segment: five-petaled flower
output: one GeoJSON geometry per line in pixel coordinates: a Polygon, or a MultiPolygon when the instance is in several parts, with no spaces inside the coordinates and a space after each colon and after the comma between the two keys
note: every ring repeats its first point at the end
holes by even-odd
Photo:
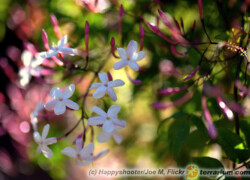
{"type": "Polygon", "coordinates": [[[57,115],[63,114],[66,110],[66,106],[71,109],[76,110],[80,109],[79,108],[79,105],[71,100],[67,99],[70,97],[71,97],[74,92],[75,88],[75,86],[76,85],[72,84],[66,88],[63,93],[58,87],[56,87],[52,88],[50,92],[51,97],[52,97],[55,99],[49,102],[44,105],[47,110],[51,110],[54,109],[54,113],[57,115]]]}
{"type": "Polygon", "coordinates": [[[115,130],[115,126],[117,126],[123,128],[126,126],[126,122],[124,120],[120,120],[117,118],[117,114],[118,114],[121,108],[120,106],[116,106],[114,105],[109,108],[107,113],[105,112],[100,108],[96,106],[95,105],[92,109],[92,111],[101,116],[92,117],[88,119],[88,124],[91,125],[102,125],[103,130],[108,133],[110,133],[115,130]]]}
{"type": "Polygon", "coordinates": [[[90,164],[93,161],[105,155],[108,151],[109,150],[105,150],[94,156],[92,155],[94,150],[94,143],[90,143],[84,147],[82,149],[82,140],[78,138],[77,140],[76,138],[76,150],[70,147],[67,147],[61,151],[64,154],[68,156],[76,159],[76,163],[81,166],[85,166],[90,164]]]}
{"type": "Polygon", "coordinates": [[[20,83],[22,86],[26,86],[29,82],[32,76],[36,76],[37,77],[41,76],[42,68],[38,65],[41,65],[43,63],[43,59],[41,57],[37,56],[34,59],[32,53],[26,50],[22,53],[22,54],[21,58],[24,65],[25,66],[21,68],[19,72],[20,82],[20,83]]]}
{"type": "Polygon", "coordinates": [[[99,143],[100,142],[101,143],[106,142],[112,137],[113,137],[116,143],[119,144],[122,142],[122,138],[118,131],[117,130],[121,129],[124,127],[116,126],[115,126],[114,130],[112,132],[108,132],[104,131],[100,133],[97,139],[99,143]]]}
{"type": "Polygon", "coordinates": [[[68,39],[67,35],[66,35],[62,37],[59,41],[57,46],[52,46],[50,50],[48,51],[44,51],[40,53],[39,54],[41,58],[51,58],[53,56],[58,55],[56,54],[61,53],[67,55],[75,55],[77,54],[77,50],[72,48],[65,47],[67,44],[68,39]]]}
{"type": "Polygon", "coordinates": [[[113,101],[116,101],[117,99],[117,97],[113,89],[113,87],[123,86],[125,84],[122,80],[118,79],[117,79],[113,81],[108,81],[108,77],[106,73],[104,72],[98,74],[99,78],[101,81],[101,83],[93,83],[90,88],[91,89],[97,89],[93,94],[93,98],[98,99],[98,98],[102,98],[106,93],[107,92],[110,97],[113,101]]]}
{"type": "Polygon", "coordinates": [[[117,48],[119,54],[121,58],[121,60],[115,63],[113,67],[114,67],[115,71],[116,70],[120,69],[127,65],[129,65],[129,67],[135,71],[138,71],[139,69],[139,65],[138,67],[137,61],[138,61],[142,60],[145,56],[146,55],[144,51],[135,52],[137,51],[137,42],[133,40],[131,40],[128,45],[126,50],[123,48],[117,48]]]}
{"type": "Polygon", "coordinates": [[[53,137],[46,139],[47,136],[49,131],[50,125],[48,124],[46,124],[43,129],[42,134],[42,136],[40,136],[39,132],[35,131],[33,134],[33,135],[35,142],[39,144],[37,151],[37,154],[40,154],[42,152],[46,158],[51,158],[53,156],[53,152],[48,148],[48,144],[49,145],[53,144],[57,142],[57,138],[53,137]]]}

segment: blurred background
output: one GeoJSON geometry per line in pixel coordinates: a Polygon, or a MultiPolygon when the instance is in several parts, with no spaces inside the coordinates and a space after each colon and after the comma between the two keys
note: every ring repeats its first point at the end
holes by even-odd
{"type": "MultiPolygon", "coordinates": [[[[198,49],[182,46],[176,46],[177,51],[183,53],[188,52],[186,56],[181,56],[171,50],[170,44],[153,32],[146,23],[150,22],[158,27],[167,36],[171,36],[171,31],[163,23],[158,14],[158,8],[166,13],[174,21],[174,17],[185,37],[195,42],[208,42],[200,21],[199,9],[197,0],[167,1],[157,0],[24,0],[1,0],[0,7],[0,131],[0,179],[89,179],[86,172],[90,168],[152,168],[183,167],[192,162],[199,163],[205,159],[193,159],[197,157],[210,157],[218,160],[216,167],[231,168],[232,163],[222,149],[224,144],[210,139],[206,131],[204,122],[202,118],[201,99],[202,87],[194,86],[193,95],[191,99],[177,107],[164,108],[160,110],[153,108],[152,104],[159,101],[164,102],[174,102],[186,94],[187,90],[169,97],[159,95],[157,90],[169,87],[182,87],[188,84],[181,79],[187,75],[193,72],[207,46],[199,46],[198,49]],[[96,139],[101,131],[99,127],[94,127],[95,152],[97,153],[107,148],[111,149],[107,155],[86,167],[77,166],[74,160],[62,154],[61,150],[68,146],[75,147],[72,143],[77,136],[83,131],[81,124],[66,138],[50,146],[54,154],[51,159],[47,159],[42,155],[36,155],[37,144],[33,140],[33,131],[30,119],[30,115],[39,101],[48,102],[50,89],[55,86],[63,89],[73,82],[76,86],[76,91],[71,99],[81,105],[83,96],[86,92],[95,70],[105,61],[106,62],[101,72],[110,72],[114,79],[121,79],[126,83],[124,87],[115,88],[118,100],[114,103],[107,96],[102,100],[96,100],[92,98],[92,90],[86,100],[86,115],[92,116],[91,108],[96,105],[105,109],[114,104],[122,106],[118,118],[127,121],[127,127],[120,131],[124,141],[119,146],[112,139],[106,143],[98,143],[96,139]],[[86,20],[90,26],[89,38],[89,62],[87,71],[82,70],[86,62],[84,55],[65,58],[77,67],[53,66],[46,68],[54,72],[38,77],[32,77],[27,85],[22,86],[19,75],[20,69],[24,66],[22,60],[22,53],[30,47],[35,48],[37,52],[45,51],[42,39],[42,28],[47,32],[50,45],[58,43],[58,38],[54,31],[50,17],[53,13],[57,19],[61,35],[68,35],[69,46],[78,49],[80,53],[85,51],[84,30],[86,20]],[[143,49],[146,53],[146,57],[139,63],[140,69],[138,73],[128,69],[127,73],[134,79],[141,80],[142,84],[136,85],[129,80],[124,69],[117,71],[113,70],[113,64],[119,60],[112,56],[110,42],[113,36],[117,47],[126,48],[130,40],[134,40],[140,43],[139,23],[143,28],[145,33],[143,49]],[[122,38],[119,34],[119,13],[121,4],[125,11],[122,17],[122,38]]],[[[204,18],[208,34],[214,42],[229,42],[234,40],[235,34],[232,28],[240,28],[242,11],[246,12],[245,21],[249,23],[248,1],[221,0],[215,1],[203,0],[203,6],[204,18]]],[[[205,62],[197,76],[203,76],[214,66],[215,72],[211,74],[213,83],[219,86],[229,99],[233,99],[233,85],[236,69],[235,52],[218,53],[218,44],[209,45],[206,56],[210,60],[205,62]],[[227,61],[228,55],[233,60],[227,61]],[[216,63],[220,60],[225,62],[216,63]]],[[[81,110],[77,111],[67,111],[62,115],[49,118],[38,118],[38,132],[42,131],[43,126],[48,122],[51,126],[48,137],[61,137],[76,124],[77,120],[81,117],[81,110]]],[[[208,105],[217,128],[224,127],[233,131],[234,123],[225,118],[214,98],[208,98],[208,105]]],[[[242,135],[242,138],[247,145],[250,141],[247,133],[250,122],[249,118],[241,117],[245,124],[246,129],[242,135]]],[[[249,108],[249,98],[240,101],[244,106],[249,108]]],[[[86,141],[90,142],[90,131],[86,136],[86,141]]],[[[239,163],[249,158],[247,153],[248,158],[243,157],[239,163]]],[[[100,81],[96,78],[95,82],[100,81]]]]}

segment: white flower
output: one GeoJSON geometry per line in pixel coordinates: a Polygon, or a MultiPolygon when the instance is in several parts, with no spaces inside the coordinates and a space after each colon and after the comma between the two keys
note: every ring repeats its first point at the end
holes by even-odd
{"type": "Polygon", "coordinates": [[[42,68],[38,66],[41,65],[43,61],[43,59],[38,56],[34,59],[32,53],[26,50],[22,53],[22,54],[21,58],[24,65],[19,71],[20,83],[22,86],[26,86],[29,82],[32,76],[36,76],[37,77],[41,76],[41,74],[42,68]]]}
{"type": "Polygon", "coordinates": [[[117,115],[121,108],[120,106],[116,106],[114,105],[110,107],[107,113],[105,112],[100,108],[96,106],[95,105],[92,109],[92,111],[96,113],[101,116],[93,117],[89,118],[88,120],[88,124],[91,125],[102,125],[103,130],[108,133],[111,133],[115,128],[115,126],[121,127],[125,127],[126,126],[126,122],[123,120],[119,120],[117,117],[117,115]]]}
{"type": "Polygon", "coordinates": [[[117,99],[117,97],[113,89],[113,87],[117,87],[122,86],[125,84],[122,80],[118,79],[117,79],[113,81],[108,81],[108,77],[106,73],[104,72],[98,74],[99,78],[101,81],[101,83],[93,83],[90,88],[91,89],[97,89],[93,94],[93,98],[98,99],[98,98],[102,98],[106,93],[107,92],[110,97],[113,101],[116,101],[117,99]]]}
{"type": "Polygon", "coordinates": [[[107,142],[112,136],[118,145],[119,144],[122,142],[122,138],[118,131],[117,130],[121,129],[124,127],[115,126],[115,127],[113,131],[109,133],[104,131],[100,133],[97,139],[99,143],[100,141],[100,143],[107,142]]]}
{"type": "Polygon", "coordinates": [[[54,98],[55,99],[45,104],[44,106],[47,110],[51,110],[54,109],[54,113],[57,115],[63,114],[66,110],[66,106],[71,109],[76,110],[80,109],[79,108],[78,104],[67,98],[71,97],[74,92],[75,88],[75,86],[76,85],[72,84],[66,88],[64,92],[63,92],[57,87],[52,88],[50,92],[50,96],[54,98]]]}
{"type": "Polygon", "coordinates": [[[117,48],[119,54],[121,58],[121,60],[115,63],[113,67],[114,67],[115,71],[116,70],[120,69],[127,65],[129,65],[129,67],[135,71],[138,71],[139,69],[139,67],[137,63],[135,62],[142,60],[145,56],[146,55],[144,51],[135,52],[137,51],[137,42],[133,40],[131,40],[128,45],[126,50],[123,48],[117,48]]]}
{"type": "Polygon", "coordinates": [[[76,141],[76,150],[70,147],[67,147],[61,151],[64,154],[68,156],[76,159],[76,162],[78,165],[85,166],[89,164],[93,161],[105,155],[108,151],[109,150],[105,150],[94,156],[92,155],[94,150],[94,143],[90,143],[84,147],[82,149],[82,140],[78,138],[76,141]]]}
{"type": "Polygon", "coordinates": [[[53,156],[53,152],[48,148],[48,144],[49,145],[53,144],[57,142],[57,138],[53,137],[46,139],[46,137],[48,134],[50,126],[49,124],[46,124],[43,129],[42,134],[42,136],[40,136],[40,135],[36,130],[33,134],[33,135],[35,142],[39,144],[37,151],[37,154],[40,154],[42,152],[46,158],[51,158],[53,156]]]}
{"type": "Polygon", "coordinates": [[[35,108],[35,111],[34,109],[33,114],[32,112],[30,116],[31,120],[31,123],[33,127],[33,128],[36,132],[37,128],[37,125],[38,121],[37,117],[40,111],[44,109],[43,102],[44,101],[40,101],[35,108]]]}
{"type": "Polygon", "coordinates": [[[44,101],[40,101],[35,108],[33,112],[33,115],[37,117],[39,112],[44,109],[43,102],[44,101]]]}
{"type": "Polygon", "coordinates": [[[59,41],[57,46],[52,46],[50,50],[48,51],[44,51],[40,53],[39,54],[41,58],[51,58],[53,56],[58,55],[56,54],[60,53],[68,55],[75,55],[77,54],[77,50],[72,48],[69,48],[65,47],[67,43],[68,39],[67,35],[66,35],[62,37],[59,41]]]}

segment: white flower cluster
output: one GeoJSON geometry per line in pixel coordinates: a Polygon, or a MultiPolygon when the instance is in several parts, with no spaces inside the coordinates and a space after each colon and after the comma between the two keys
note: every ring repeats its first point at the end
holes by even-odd
{"type": "MultiPolygon", "coordinates": [[[[50,125],[46,124],[43,129],[41,136],[37,130],[37,126],[39,114],[44,108],[49,111],[53,111],[55,115],[62,115],[66,110],[66,108],[74,110],[78,110],[79,106],[78,104],[69,99],[73,94],[75,90],[75,85],[71,83],[63,92],[57,87],[53,87],[50,92],[50,96],[54,99],[44,105],[43,106],[43,101],[40,101],[31,115],[31,121],[34,131],[33,137],[34,135],[35,142],[39,144],[37,151],[38,154],[43,153],[46,158],[50,158],[53,156],[53,152],[47,146],[58,142],[57,138],[54,137],[46,139],[49,131],[50,125]]],[[[99,115],[88,119],[88,125],[102,127],[103,131],[99,135],[97,139],[100,143],[107,142],[112,137],[114,138],[115,142],[119,144],[122,142],[122,138],[118,132],[118,130],[126,127],[126,122],[123,120],[119,120],[118,114],[121,109],[121,106],[112,105],[106,112],[97,106],[92,107],[92,111],[99,115]]],[[[89,164],[93,161],[106,154],[109,150],[105,150],[96,155],[93,155],[94,147],[93,141],[85,146],[81,138],[76,138],[76,149],[69,147],[64,148],[61,152],[68,156],[76,159],[76,164],[84,166],[89,164]]],[[[112,88],[122,86],[125,84],[121,79],[109,80],[106,72],[102,72],[97,74],[101,82],[93,83],[89,89],[96,89],[93,94],[93,98],[98,99],[104,97],[106,93],[114,101],[118,100],[114,89],[112,88]]],[[[140,66],[135,62],[142,59],[145,55],[144,51],[137,52],[137,43],[132,40],[129,44],[126,51],[122,48],[117,49],[122,60],[114,64],[114,69],[119,69],[127,65],[129,65],[133,70],[138,71],[140,66]]],[[[65,47],[67,44],[67,36],[65,36],[59,41],[58,46],[53,46],[49,51],[40,53],[40,58],[48,58],[55,56],[59,53],[74,55],[77,52],[73,49],[65,47]]],[[[30,64],[28,71],[32,70],[30,64]]],[[[42,63],[35,63],[39,65],[42,63]]]]}

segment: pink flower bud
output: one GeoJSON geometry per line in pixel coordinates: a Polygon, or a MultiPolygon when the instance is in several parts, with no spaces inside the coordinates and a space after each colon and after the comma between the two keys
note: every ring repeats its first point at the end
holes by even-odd
{"type": "Polygon", "coordinates": [[[165,109],[173,107],[177,107],[185,103],[193,96],[193,92],[189,92],[187,93],[177,100],[173,102],[167,102],[163,103],[158,101],[152,104],[152,107],[156,109],[165,109]]]}
{"type": "Polygon", "coordinates": [[[37,51],[34,45],[28,42],[24,42],[24,46],[26,50],[27,49],[30,53],[31,52],[34,57],[37,53],[37,51]]]}
{"type": "Polygon", "coordinates": [[[198,0],[199,11],[200,13],[200,18],[203,19],[203,9],[202,0],[198,0]]]}
{"type": "Polygon", "coordinates": [[[113,36],[110,43],[111,45],[111,51],[112,55],[116,58],[120,58],[115,54],[115,40],[113,36]]]}
{"type": "Polygon", "coordinates": [[[140,36],[141,40],[140,38],[140,51],[144,50],[143,49],[144,37],[144,31],[141,25],[139,23],[139,28],[140,36]]]}
{"type": "Polygon", "coordinates": [[[43,28],[42,33],[42,38],[45,49],[48,51],[50,50],[49,46],[48,37],[46,32],[43,28]]]}
{"type": "Polygon", "coordinates": [[[186,81],[190,79],[195,75],[198,70],[200,66],[201,65],[198,65],[193,72],[191,72],[186,78],[185,77],[183,81],[186,81]]]}
{"type": "Polygon", "coordinates": [[[178,22],[174,17],[173,19],[177,28],[180,30],[180,26],[178,22]]]}
{"type": "Polygon", "coordinates": [[[207,100],[205,96],[203,96],[202,99],[202,105],[204,117],[207,125],[208,132],[211,138],[213,139],[217,138],[217,131],[212,122],[212,118],[210,113],[207,107],[207,100]]]}
{"type": "Polygon", "coordinates": [[[177,51],[174,45],[171,45],[170,48],[171,52],[176,55],[179,56],[184,57],[182,56],[186,56],[186,53],[181,53],[177,51]]]}
{"type": "Polygon", "coordinates": [[[174,29],[174,28],[171,22],[167,16],[160,10],[158,8],[158,12],[165,25],[172,30],[174,29]]]}
{"type": "Polygon", "coordinates": [[[47,69],[43,68],[41,74],[44,76],[52,75],[54,73],[51,69],[47,69]]]}
{"type": "Polygon", "coordinates": [[[11,82],[15,84],[15,82],[18,77],[16,73],[10,64],[9,64],[7,59],[5,58],[0,58],[0,68],[2,68],[2,69],[5,74],[9,79],[11,82]]]}
{"type": "Polygon", "coordinates": [[[154,109],[158,109],[161,110],[166,109],[173,106],[171,105],[173,104],[167,103],[163,103],[159,101],[157,101],[151,104],[151,105],[154,109]]]}
{"type": "Polygon", "coordinates": [[[88,55],[88,50],[89,36],[89,25],[87,20],[85,23],[85,44],[86,50],[85,51],[87,57],[88,55]]]}
{"type": "Polygon", "coordinates": [[[113,78],[110,72],[108,72],[107,75],[108,75],[108,79],[109,81],[113,81],[113,78]]]}
{"type": "Polygon", "coordinates": [[[220,107],[224,113],[227,118],[227,119],[232,120],[234,116],[233,113],[228,107],[223,100],[219,97],[217,97],[217,102],[220,107]]]}
{"type": "Polygon", "coordinates": [[[63,66],[65,64],[55,56],[52,56],[51,58],[54,62],[60,66],[63,66]]]}
{"type": "Polygon", "coordinates": [[[143,82],[140,80],[135,80],[130,77],[127,71],[126,70],[126,74],[128,78],[132,83],[136,85],[139,85],[143,82]]]}
{"type": "Polygon", "coordinates": [[[56,35],[58,39],[61,39],[62,37],[62,35],[59,28],[57,19],[54,14],[52,14],[50,15],[53,28],[56,35]]]}
{"type": "Polygon", "coordinates": [[[241,90],[242,94],[245,95],[249,96],[250,98],[250,90],[245,86],[238,80],[235,82],[235,86],[240,90],[241,90]]]}
{"type": "Polygon", "coordinates": [[[122,17],[125,12],[125,11],[122,4],[121,4],[119,13],[119,17],[122,17]]]}
{"type": "Polygon", "coordinates": [[[125,12],[123,6],[123,5],[120,6],[119,17],[119,22],[118,26],[120,38],[122,39],[122,17],[125,12]]]}
{"type": "Polygon", "coordinates": [[[179,87],[171,88],[167,88],[160,90],[158,90],[158,92],[159,94],[168,96],[174,94],[181,92],[187,89],[188,87],[189,86],[184,86],[180,88],[179,87]]]}
{"type": "Polygon", "coordinates": [[[192,28],[194,30],[196,26],[196,20],[194,20],[192,28]]]}
{"type": "Polygon", "coordinates": [[[41,63],[45,66],[50,67],[52,68],[56,66],[55,65],[54,61],[51,61],[45,58],[44,60],[43,58],[43,63],[41,63]]]}
{"type": "Polygon", "coordinates": [[[161,37],[168,42],[172,44],[175,44],[178,43],[166,37],[159,29],[159,28],[149,23],[147,23],[154,33],[155,33],[159,36],[161,37]]]}

